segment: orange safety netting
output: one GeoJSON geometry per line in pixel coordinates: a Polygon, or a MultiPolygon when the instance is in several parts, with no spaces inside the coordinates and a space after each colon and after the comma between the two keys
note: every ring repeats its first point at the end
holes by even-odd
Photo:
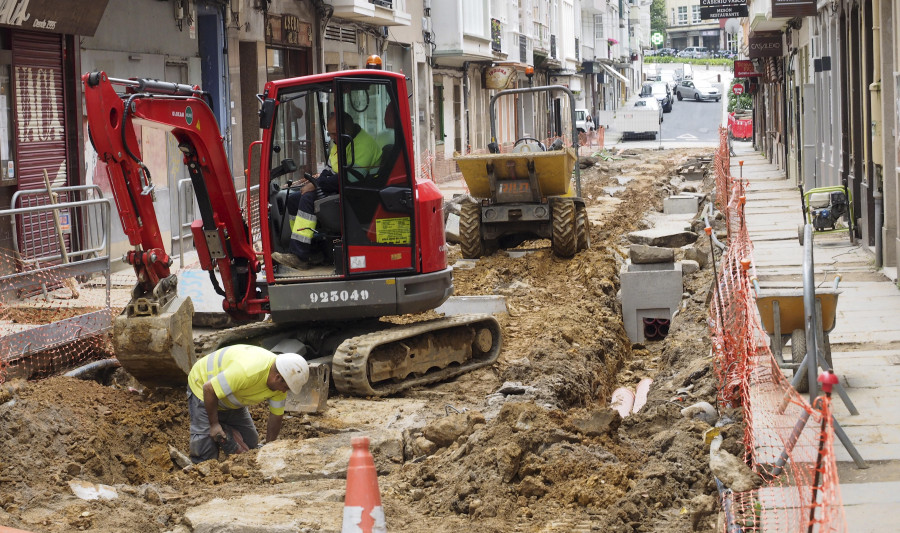
{"type": "Polygon", "coordinates": [[[718,264],[717,280],[710,310],[710,323],[715,371],[719,386],[719,400],[723,405],[742,408],[744,416],[746,460],[765,481],[759,489],[723,496],[722,503],[731,525],[726,524],[727,531],[765,531],[806,532],[812,524],[818,532],[846,532],[846,527],[834,454],[834,437],[829,399],[819,398],[814,409],[789,385],[769,347],[769,340],[760,320],[751,283],[753,246],[748,234],[744,214],[743,180],[734,180],[727,165],[727,140],[723,135],[716,156],[717,203],[725,214],[729,230],[729,246],[718,264]]]}
{"type": "Polygon", "coordinates": [[[59,261],[36,262],[26,254],[0,249],[0,315],[0,383],[15,378],[27,379],[48,376],[91,360],[112,357],[112,349],[107,335],[116,311],[111,308],[107,296],[105,275],[87,279],[83,276],[74,277],[65,273],[59,261]]]}

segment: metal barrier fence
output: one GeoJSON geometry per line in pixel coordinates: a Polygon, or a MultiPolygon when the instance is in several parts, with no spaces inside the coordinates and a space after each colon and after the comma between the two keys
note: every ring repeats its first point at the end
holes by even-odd
{"type": "MultiPolygon", "coordinates": [[[[81,228],[86,233],[82,240],[88,244],[82,249],[67,250],[65,261],[59,246],[25,250],[0,250],[0,369],[0,383],[10,377],[10,369],[14,369],[12,377],[29,377],[52,372],[78,363],[96,354],[98,350],[108,355],[110,351],[104,334],[112,328],[113,312],[110,306],[110,244],[105,232],[96,230],[110,227],[110,201],[102,198],[0,210],[0,225],[7,221],[12,228],[25,228],[24,222],[62,212],[70,217],[73,232],[81,228]],[[89,286],[92,290],[79,290],[89,286]]],[[[44,191],[20,191],[13,201],[31,201],[42,193],[46,201],[48,193],[44,191]]],[[[70,193],[82,192],[90,188],[58,188],[70,193]]],[[[47,234],[48,240],[59,243],[59,234],[47,234]]],[[[67,248],[79,239],[64,240],[67,248]]]]}
{"type": "Polygon", "coordinates": [[[710,329],[720,405],[741,406],[744,417],[746,460],[765,481],[760,488],[733,494],[724,490],[721,501],[727,518],[724,531],[786,531],[846,531],[834,453],[834,432],[829,398],[818,398],[813,407],[793,389],[782,373],[769,347],[767,334],[762,326],[751,287],[753,268],[753,250],[744,215],[744,182],[731,176],[727,162],[727,137],[720,132],[720,146],[716,156],[717,204],[723,207],[729,230],[729,247],[718,263],[717,276],[710,308],[710,329]]]}
{"type": "MultiPolygon", "coordinates": [[[[193,243],[193,235],[191,231],[191,223],[200,217],[196,204],[193,186],[190,178],[185,178],[178,181],[175,203],[175,224],[171,231],[170,250],[170,257],[178,259],[178,269],[185,268],[185,245],[191,247],[193,243]]],[[[257,184],[249,188],[249,199],[247,188],[237,190],[238,205],[242,207],[244,220],[250,230],[251,242],[258,243],[261,239],[261,230],[258,223],[259,217],[259,185],[257,184]]]]}
{"type": "MultiPolygon", "coordinates": [[[[19,229],[29,231],[31,246],[21,250],[17,238],[13,239],[13,249],[24,265],[31,267],[38,266],[43,263],[61,260],[62,256],[59,246],[59,237],[56,233],[55,226],[51,223],[53,212],[52,208],[33,212],[24,212],[10,218],[11,230],[14,237],[18,235],[19,229]]],[[[64,236],[70,235],[82,242],[82,249],[66,251],[69,257],[88,257],[98,253],[107,247],[107,232],[99,212],[102,208],[97,204],[91,204],[83,212],[73,213],[63,204],[59,204],[57,212],[68,222],[63,224],[64,236]]],[[[57,187],[52,190],[68,202],[88,201],[104,198],[101,189],[95,185],[57,187]]],[[[16,190],[11,199],[10,209],[17,209],[48,205],[49,198],[47,189],[16,190]]]]}

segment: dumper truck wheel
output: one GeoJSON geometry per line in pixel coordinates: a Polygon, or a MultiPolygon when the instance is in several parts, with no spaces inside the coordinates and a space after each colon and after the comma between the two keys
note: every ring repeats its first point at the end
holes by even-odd
{"type": "Polygon", "coordinates": [[[460,247],[463,258],[470,259],[476,259],[484,255],[485,249],[484,243],[481,234],[481,205],[476,203],[465,203],[460,206],[459,238],[460,240],[460,247]]]}
{"type": "Polygon", "coordinates": [[[571,257],[577,252],[577,237],[575,205],[572,200],[564,198],[553,198],[551,202],[552,234],[551,241],[552,249],[555,254],[561,257],[571,257]]]}
{"type": "Polygon", "coordinates": [[[587,215],[585,207],[579,207],[576,212],[577,249],[581,250],[590,249],[590,222],[587,215]]]}

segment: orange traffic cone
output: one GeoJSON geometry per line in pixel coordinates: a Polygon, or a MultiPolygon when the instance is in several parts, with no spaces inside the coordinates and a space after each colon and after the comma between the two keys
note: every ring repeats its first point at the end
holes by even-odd
{"type": "Polygon", "coordinates": [[[377,474],[372,456],[369,451],[369,437],[362,436],[352,438],[351,442],[353,449],[348,468],[344,512],[342,526],[342,533],[387,533],[384,511],[382,507],[378,485],[377,474]]]}

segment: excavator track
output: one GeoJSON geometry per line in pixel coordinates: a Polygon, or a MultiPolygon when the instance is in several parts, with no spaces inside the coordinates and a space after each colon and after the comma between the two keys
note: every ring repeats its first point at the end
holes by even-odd
{"type": "Polygon", "coordinates": [[[494,363],[499,355],[502,342],[500,326],[496,319],[489,315],[461,315],[437,320],[395,327],[388,330],[369,333],[349,338],[338,346],[332,358],[332,378],[337,390],[344,394],[364,396],[386,396],[414,387],[442,381],[494,363]]]}

